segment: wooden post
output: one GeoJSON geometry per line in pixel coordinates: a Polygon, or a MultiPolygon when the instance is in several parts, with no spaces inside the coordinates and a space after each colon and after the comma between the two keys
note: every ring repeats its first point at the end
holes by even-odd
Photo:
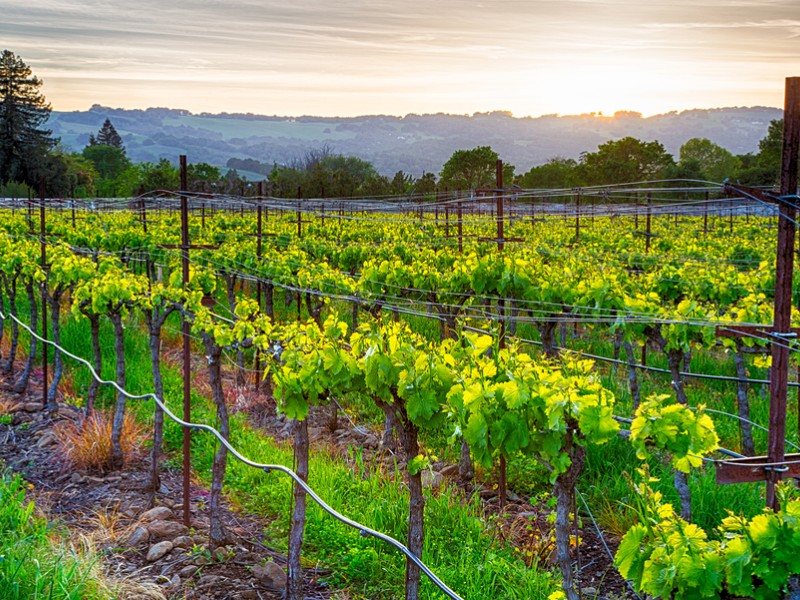
{"type": "MultiPolygon", "coordinates": [[[[46,191],[45,176],[40,176],[40,208],[39,212],[40,220],[40,241],[41,267],[43,272],[46,272],[47,267],[46,248],[45,201],[46,191]]],[[[47,410],[48,404],[48,347],[46,341],[42,341],[42,369],[43,373],[42,394],[42,400],[43,408],[47,410]]],[[[46,279],[42,284],[41,298],[42,308],[42,337],[47,340],[47,317],[48,313],[47,292],[47,283],[46,279]]]]}
{"type": "MultiPolygon", "coordinates": [[[[189,280],[189,242],[187,180],[187,164],[186,155],[180,155],[180,187],[181,236],[182,282],[184,291],[188,288],[189,280]]],[[[190,346],[190,324],[185,312],[182,319],[183,365],[183,421],[191,422],[190,383],[191,379],[190,346]]],[[[186,527],[190,526],[190,471],[191,467],[190,456],[191,428],[183,427],[183,522],[186,527]]]]}
{"type": "MultiPolygon", "coordinates": [[[[778,247],[776,259],[776,272],[774,316],[775,335],[791,331],[792,286],[795,234],[796,200],[789,202],[781,202],[778,229],[778,247]]],[[[771,463],[784,462],[785,445],[789,350],[786,339],[779,337],[781,343],[772,343],[768,456],[771,463]]],[[[800,77],[786,78],[780,195],[784,197],[798,194],[798,154],[800,150],[800,77]]],[[[782,477],[782,473],[772,468],[768,473],[767,490],[767,505],[775,510],[779,509],[774,487],[782,477]]]]}
{"type": "Polygon", "coordinates": [[[459,253],[463,253],[463,222],[462,205],[459,200],[457,207],[457,219],[458,241],[458,249],[459,253]]]}
{"type": "MultiPolygon", "coordinates": [[[[262,308],[262,287],[260,271],[261,269],[262,245],[262,210],[263,188],[263,182],[259,181],[258,186],[257,213],[257,246],[256,250],[257,258],[257,282],[256,287],[257,305],[260,312],[262,308]]],[[[255,354],[254,377],[254,388],[257,392],[260,386],[260,348],[256,346],[255,354]]]]}
{"type": "Polygon", "coordinates": [[[503,161],[499,159],[496,162],[496,210],[498,249],[502,252],[504,248],[503,234],[504,220],[503,183],[503,161]]]}
{"type": "Polygon", "coordinates": [[[302,188],[298,186],[297,191],[297,209],[296,213],[297,231],[297,235],[298,239],[302,239],[302,222],[301,217],[300,202],[302,195],[302,188]]]}

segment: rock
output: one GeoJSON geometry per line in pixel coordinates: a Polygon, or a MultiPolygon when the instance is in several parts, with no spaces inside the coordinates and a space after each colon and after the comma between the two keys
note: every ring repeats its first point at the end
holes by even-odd
{"type": "Polygon", "coordinates": [[[206,565],[210,563],[211,561],[210,557],[209,557],[202,555],[198,555],[193,562],[193,564],[199,567],[205,566],[206,565]]]}
{"type": "Polygon", "coordinates": [[[125,538],[123,539],[123,543],[129,546],[134,547],[138,546],[149,541],[150,537],[149,531],[144,527],[138,527],[125,538]]]}
{"type": "Polygon", "coordinates": [[[284,589],[286,584],[286,575],[283,569],[273,561],[268,561],[264,566],[258,565],[252,566],[252,573],[261,583],[273,589],[284,589]]]}
{"type": "Polygon", "coordinates": [[[429,488],[433,490],[438,490],[442,484],[444,480],[444,476],[440,473],[435,471],[426,470],[422,473],[421,477],[423,488],[429,488]]]}
{"type": "Polygon", "coordinates": [[[82,483],[86,480],[86,476],[76,472],[72,474],[70,478],[70,482],[73,483],[77,484],[82,483]]]}
{"type": "Polygon", "coordinates": [[[168,521],[158,520],[150,523],[146,526],[151,536],[154,540],[173,539],[179,536],[183,536],[188,532],[188,528],[182,524],[174,521],[168,521]]]}
{"type": "Polygon", "coordinates": [[[194,541],[192,537],[187,535],[183,535],[174,539],[173,542],[174,546],[179,548],[183,548],[185,549],[190,548],[194,545],[194,541]]]}
{"type": "Polygon", "coordinates": [[[169,508],[164,506],[160,506],[149,510],[142,514],[139,519],[142,522],[148,522],[168,519],[174,516],[173,511],[169,508]]]}
{"type": "Polygon", "coordinates": [[[172,576],[166,586],[172,588],[176,588],[180,587],[181,583],[181,577],[177,574],[176,574],[172,576]]]}
{"type": "Polygon", "coordinates": [[[209,574],[201,577],[197,582],[197,587],[200,588],[206,587],[210,587],[218,583],[219,581],[224,579],[223,577],[209,574]]]}
{"type": "Polygon", "coordinates": [[[253,590],[244,590],[239,593],[239,597],[243,600],[257,600],[259,596],[257,591],[253,590]]]}
{"type": "Polygon", "coordinates": [[[519,502],[521,501],[521,497],[517,494],[511,490],[507,490],[507,500],[511,502],[519,502]]]}
{"type": "Polygon", "coordinates": [[[308,432],[309,440],[312,442],[316,441],[322,436],[325,431],[323,427],[309,427],[308,432]]]}
{"type": "Polygon", "coordinates": [[[147,562],[153,562],[158,560],[170,552],[173,548],[173,542],[166,540],[153,545],[148,551],[146,558],[147,562]]]}
{"type": "Polygon", "coordinates": [[[199,567],[195,565],[189,565],[182,568],[178,573],[182,578],[186,579],[191,577],[197,572],[199,567]]]}
{"type": "Polygon", "coordinates": [[[447,466],[446,466],[439,471],[443,476],[448,477],[457,477],[459,474],[459,468],[457,464],[452,464],[447,466]]]}
{"type": "Polygon", "coordinates": [[[370,449],[377,449],[381,441],[373,434],[369,434],[364,437],[362,443],[362,447],[370,449]]]}
{"type": "Polygon", "coordinates": [[[37,446],[40,448],[45,448],[53,445],[58,443],[58,438],[53,432],[47,432],[38,439],[37,446]]]}
{"type": "Polygon", "coordinates": [[[582,594],[590,597],[595,597],[598,593],[596,588],[592,587],[586,587],[581,589],[582,594]]]}

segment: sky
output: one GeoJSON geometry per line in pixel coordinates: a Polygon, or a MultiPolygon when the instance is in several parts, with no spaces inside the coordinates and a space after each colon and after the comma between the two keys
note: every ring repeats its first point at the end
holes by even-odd
{"type": "Polygon", "coordinates": [[[800,75],[800,3],[796,0],[617,0],[484,0],[480,2],[451,0],[0,0],[0,47],[16,52],[44,82],[42,91],[55,110],[87,110],[93,103],[116,108],[170,107],[198,112],[282,115],[354,116],[369,114],[449,113],[458,114],[506,110],[518,117],[632,110],[648,116],[675,110],[737,106],[783,106],[784,78],[800,75]]]}

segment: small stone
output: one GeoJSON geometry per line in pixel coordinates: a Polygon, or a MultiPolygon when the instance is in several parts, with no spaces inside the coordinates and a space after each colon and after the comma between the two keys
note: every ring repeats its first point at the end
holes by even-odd
{"type": "Polygon", "coordinates": [[[211,562],[210,558],[206,556],[200,555],[193,561],[193,564],[199,567],[205,566],[211,562]]]}
{"type": "Polygon", "coordinates": [[[258,592],[254,590],[244,590],[239,593],[239,597],[243,600],[258,600],[258,592]]]}
{"type": "Polygon", "coordinates": [[[87,477],[77,472],[72,474],[70,478],[70,482],[75,484],[82,483],[85,481],[86,478],[87,477]]]}
{"type": "Polygon", "coordinates": [[[157,520],[152,522],[147,525],[147,529],[153,539],[157,540],[166,539],[173,539],[179,536],[183,536],[188,532],[188,528],[182,524],[172,521],[157,520]]]}
{"type": "Polygon", "coordinates": [[[139,519],[142,522],[148,522],[168,519],[174,516],[173,511],[169,508],[164,506],[160,506],[149,510],[142,514],[139,519]]]}
{"type": "Polygon", "coordinates": [[[20,410],[31,413],[38,412],[42,409],[42,404],[37,402],[30,402],[20,405],[19,408],[20,410]]]}
{"type": "Polygon", "coordinates": [[[167,585],[167,587],[176,588],[180,587],[181,583],[181,577],[177,574],[176,574],[172,576],[167,585]]]}
{"type": "Polygon", "coordinates": [[[273,561],[268,561],[264,566],[258,565],[252,566],[252,574],[263,584],[274,589],[284,589],[286,582],[286,575],[283,569],[273,561]]]}
{"type": "Polygon", "coordinates": [[[210,575],[205,575],[200,578],[197,582],[197,588],[209,587],[213,586],[223,578],[219,576],[208,574],[210,575]]]}
{"type": "Polygon", "coordinates": [[[134,547],[138,546],[149,541],[150,535],[149,531],[144,527],[139,526],[128,536],[122,541],[129,546],[134,547]]]}
{"type": "Polygon", "coordinates": [[[362,442],[362,447],[370,449],[377,449],[381,441],[376,436],[372,434],[367,434],[362,442]]]}
{"type": "Polygon", "coordinates": [[[421,477],[423,488],[428,488],[434,490],[438,490],[444,481],[444,477],[441,473],[434,471],[427,470],[422,473],[421,477]]]}
{"type": "Polygon", "coordinates": [[[194,565],[189,565],[184,567],[180,570],[178,574],[184,579],[192,577],[198,570],[198,566],[194,565]]]}
{"type": "Polygon", "coordinates": [[[450,465],[446,466],[439,471],[443,476],[448,477],[453,477],[458,476],[459,472],[459,467],[455,463],[450,465]]]}
{"type": "Polygon", "coordinates": [[[194,545],[194,541],[192,537],[187,535],[183,535],[174,539],[173,542],[174,546],[180,548],[190,548],[194,545]]]}
{"type": "Polygon", "coordinates": [[[153,562],[158,560],[170,552],[173,548],[173,543],[167,540],[158,543],[151,546],[147,554],[146,559],[149,562],[153,562]]]}
{"type": "Polygon", "coordinates": [[[159,489],[159,492],[163,494],[169,494],[170,492],[169,488],[164,484],[162,483],[159,489]]]}
{"type": "Polygon", "coordinates": [[[37,446],[40,448],[44,448],[56,444],[58,440],[55,434],[51,432],[47,432],[38,439],[37,446]]]}
{"type": "Polygon", "coordinates": [[[595,597],[598,593],[596,588],[592,587],[586,587],[581,589],[582,594],[591,597],[595,597]]]}

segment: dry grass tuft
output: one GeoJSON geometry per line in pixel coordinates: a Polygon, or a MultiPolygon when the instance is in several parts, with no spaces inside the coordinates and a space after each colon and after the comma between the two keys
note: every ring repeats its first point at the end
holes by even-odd
{"type": "MultiPolygon", "coordinates": [[[[77,422],[65,421],[58,424],[54,429],[58,441],[59,455],[72,468],[83,471],[103,472],[109,469],[111,454],[111,442],[112,414],[105,411],[96,411],[89,416],[77,422]]],[[[130,463],[140,456],[143,443],[147,437],[145,427],[139,423],[129,414],[124,417],[121,440],[125,464],[130,463]]]]}
{"type": "Polygon", "coordinates": [[[92,570],[92,576],[99,595],[120,600],[167,600],[162,587],[156,583],[138,579],[138,573],[121,573],[115,572],[116,563],[112,564],[108,557],[103,558],[103,554],[94,536],[80,535],[77,539],[77,545],[74,541],[72,547],[79,546],[72,551],[78,552],[84,557],[93,558],[94,566],[92,570]]]}
{"type": "Polygon", "coordinates": [[[12,408],[16,404],[8,398],[4,397],[0,397],[0,416],[2,416],[10,413],[12,408]]]}

